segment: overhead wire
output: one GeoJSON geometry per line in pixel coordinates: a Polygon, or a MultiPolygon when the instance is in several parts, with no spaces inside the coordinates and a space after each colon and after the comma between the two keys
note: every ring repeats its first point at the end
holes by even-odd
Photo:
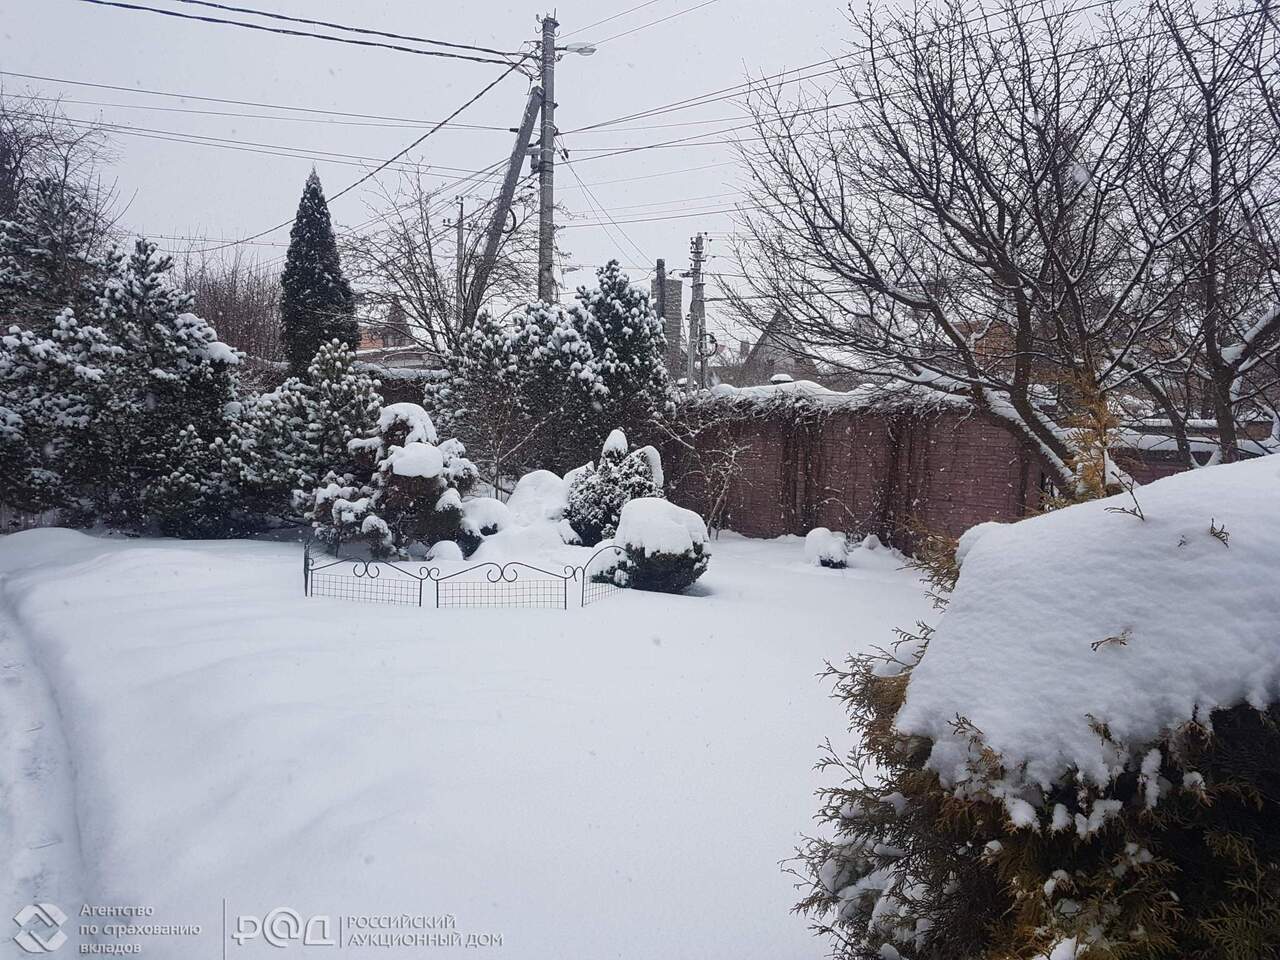
{"type": "Polygon", "coordinates": [[[455,49],[461,49],[492,54],[502,57],[508,57],[516,55],[510,52],[488,47],[452,42],[418,36],[402,34],[352,26],[334,22],[297,17],[246,7],[232,5],[206,0],[172,0],[174,2],[237,13],[247,14],[281,21],[340,30],[363,35],[375,36],[455,49]]]}
{"type": "Polygon", "coordinates": [[[649,22],[629,29],[596,42],[592,45],[598,47],[617,39],[630,35],[650,27],[660,24],[703,8],[719,1],[717,0],[704,0],[696,5],[649,22]]]}
{"type": "Polygon", "coordinates": [[[139,12],[145,12],[196,22],[228,26],[288,36],[309,38],[370,48],[384,49],[418,55],[489,64],[508,65],[512,60],[478,56],[441,50],[428,50],[377,41],[315,33],[291,29],[203,15],[191,14],[116,0],[77,0],[97,6],[139,12]]]}
{"type": "MultiPolygon", "coordinates": [[[[376,167],[340,190],[328,199],[330,203],[357,188],[406,155],[487,94],[513,72],[518,69],[519,63],[511,64],[503,72],[455,110],[447,117],[433,126],[423,134],[392,157],[385,160],[376,167]]],[[[281,223],[252,235],[246,239],[258,239],[293,223],[294,217],[281,223]]],[[[224,244],[199,252],[212,252],[228,247],[224,244]]]]}

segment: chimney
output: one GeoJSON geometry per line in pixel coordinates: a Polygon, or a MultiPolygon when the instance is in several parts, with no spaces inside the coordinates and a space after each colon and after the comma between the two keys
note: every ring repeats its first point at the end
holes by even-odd
{"type": "Polygon", "coordinates": [[[674,375],[683,370],[683,338],[682,281],[679,277],[668,274],[661,267],[664,261],[659,261],[659,274],[665,276],[665,282],[660,292],[658,279],[651,280],[651,305],[662,321],[667,344],[668,367],[674,375]]]}

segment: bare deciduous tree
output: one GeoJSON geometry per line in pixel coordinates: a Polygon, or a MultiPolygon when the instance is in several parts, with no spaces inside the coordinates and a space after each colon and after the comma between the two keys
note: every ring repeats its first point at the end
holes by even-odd
{"type": "Polygon", "coordinates": [[[194,250],[179,258],[179,276],[183,287],[195,296],[196,309],[215,329],[222,340],[242,351],[251,359],[275,362],[284,359],[281,325],[279,313],[280,283],[279,274],[246,255],[237,247],[229,258],[210,258],[207,254],[194,250]]]}
{"type": "MultiPolygon", "coordinates": [[[[1207,351],[1204,316],[1223,312],[1190,309],[1222,242],[1205,240],[1211,213],[1236,204],[1265,215],[1267,202],[1244,204],[1247,189],[1260,187],[1275,155],[1250,134],[1248,162],[1223,181],[1217,197],[1206,197],[1191,165],[1204,119],[1193,96],[1180,96],[1179,35],[1160,12],[1109,18],[1089,33],[1074,16],[1010,4],[980,19],[958,2],[901,13],[853,15],[860,55],[840,71],[839,91],[784,102],[778,89],[767,90],[752,103],[760,137],[744,149],[752,169],[754,200],[736,253],[751,283],[733,302],[739,314],[762,325],[771,317],[818,358],[872,378],[895,378],[969,398],[1039,449],[1050,479],[1065,490],[1079,485],[1078,448],[1069,425],[1074,398],[1084,396],[1142,397],[1152,382],[1187,373],[1207,351]],[[1149,187],[1153,171],[1174,156],[1184,158],[1162,194],[1149,187]]],[[[1265,337],[1254,347],[1215,347],[1236,371],[1270,341],[1265,337]]],[[[1261,14],[1242,10],[1236,30],[1260,32],[1261,14]]],[[[1240,319],[1257,314],[1252,300],[1238,309],[1240,319]]],[[[1243,334],[1234,318],[1221,329],[1243,334]]]]}
{"type": "MultiPolygon", "coordinates": [[[[456,209],[442,203],[418,176],[405,177],[394,191],[385,192],[374,205],[376,228],[346,240],[345,259],[354,285],[360,289],[362,302],[383,321],[406,327],[390,331],[395,335],[406,333],[418,345],[442,356],[456,350],[460,336],[472,325],[458,305],[469,295],[492,212],[492,203],[478,204],[464,215],[462,249],[457,248],[456,209]],[[459,257],[461,261],[461,299],[458,292],[459,257]]],[[[482,308],[510,306],[528,299],[528,291],[536,286],[536,234],[529,226],[526,203],[518,197],[494,265],[478,301],[482,308]]]]}

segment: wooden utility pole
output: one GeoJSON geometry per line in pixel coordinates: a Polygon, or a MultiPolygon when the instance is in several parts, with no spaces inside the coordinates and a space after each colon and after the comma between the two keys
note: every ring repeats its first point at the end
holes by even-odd
{"type": "Polygon", "coordinates": [[[554,207],[555,112],[554,72],[556,56],[555,39],[558,23],[553,15],[547,15],[542,22],[541,63],[542,102],[539,153],[540,206],[538,295],[540,300],[549,303],[557,300],[553,261],[555,246],[553,211],[554,207]]]}
{"type": "Polygon", "coordinates": [[[465,241],[463,220],[464,216],[464,198],[460,195],[457,199],[456,238],[455,269],[455,307],[457,322],[460,326],[464,317],[465,303],[464,280],[464,245],[465,241]]]}
{"type": "Polygon", "coordinates": [[[516,187],[531,140],[533,127],[542,103],[542,90],[535,86],[530,92],[520,127],[515,130],[517,135],[504,179],[487,232],[485,248],[473,274],[471,286],[467,296],[463,327],[468,327],[473,324],[477,316],[509,215],[516,187]]]}

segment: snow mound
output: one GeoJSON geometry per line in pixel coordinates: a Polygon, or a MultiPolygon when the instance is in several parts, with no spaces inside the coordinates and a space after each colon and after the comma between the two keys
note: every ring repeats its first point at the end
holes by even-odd
{"type": "Polygon", "coordinates": [[[613,453],[623,455],[628,453],[629,447],[627,439],[624,432],[620,429],[613,429],[606,439],[602,449],[603,453],[613,453]]]}
{"type": "Polygon", "coordinates": [[[449,540],[443,540],[432,545],[427,555],[427,559],[434,561],[461,561],[465,558],[462,550],[456,542],[449,540]]]}
{"type": "Polygon", "coordinates": [[[950,785],[966,779],[970,730],[955,722],[958,715],[980,731],[983,743],[1001,755],[1006,772],[1021,769],[1027,783],[1047,786],[1075,767],[1085,779],[1103,786],[1134,761],[1135,750],[1194,718],[1207,722],[1210,711],[1247,702],[1259,708],[1280,699],[1280,460],[1270,457],[1176,474],[1125,494],[1005,525],[987,525],[967,541],[961,577],[926,652],[912,672],[897,728],[935,740],[929,764],[950,785]],[[1104,723],[1115,742],[1109,746],[1095,730],[1104,723]]]}
{"type": "Polygon", "coordinates": [[[397,476],[409,477],[432,478],[440,476],[444,469],[444,460],[441,451],[429,442],[411,442],[402,447],[393,447],[384,461],[397,476]]]}
{"type": "Polygon", "coordinates": [[[619,546],[636,550],[650,556],[657,553],[680,554],[691,550],[695,544],[706,545],[708,538],[705,523],[699,515],[662,498],[650,497],[630,500],[623,506],[614,540],[619,546]]]}
{"type": "Polygon", "coordinates": [[[560,520],[567,505],[568,482],[549,470],[536,470],[522,477],[517,483],[506,505],[513,518],[519,523],[528,524],[560,520]]]}
{"type": "Polygon", "coordinates": [[[849,549],[849,544],[844,534],[824,527],[811,529],[805,537],[804,548],[806,561],[811,564],[832,567],[842,567],[846,565],[849,549]]]}
{"type": "Polygon", "coordinates": [[[472,497],[461,502],[464,516],[464,526],[478,534],[488,531],[494,533],[506,528],[511,522],[511,515],[507,505],[492,497],[472,497]]]}

